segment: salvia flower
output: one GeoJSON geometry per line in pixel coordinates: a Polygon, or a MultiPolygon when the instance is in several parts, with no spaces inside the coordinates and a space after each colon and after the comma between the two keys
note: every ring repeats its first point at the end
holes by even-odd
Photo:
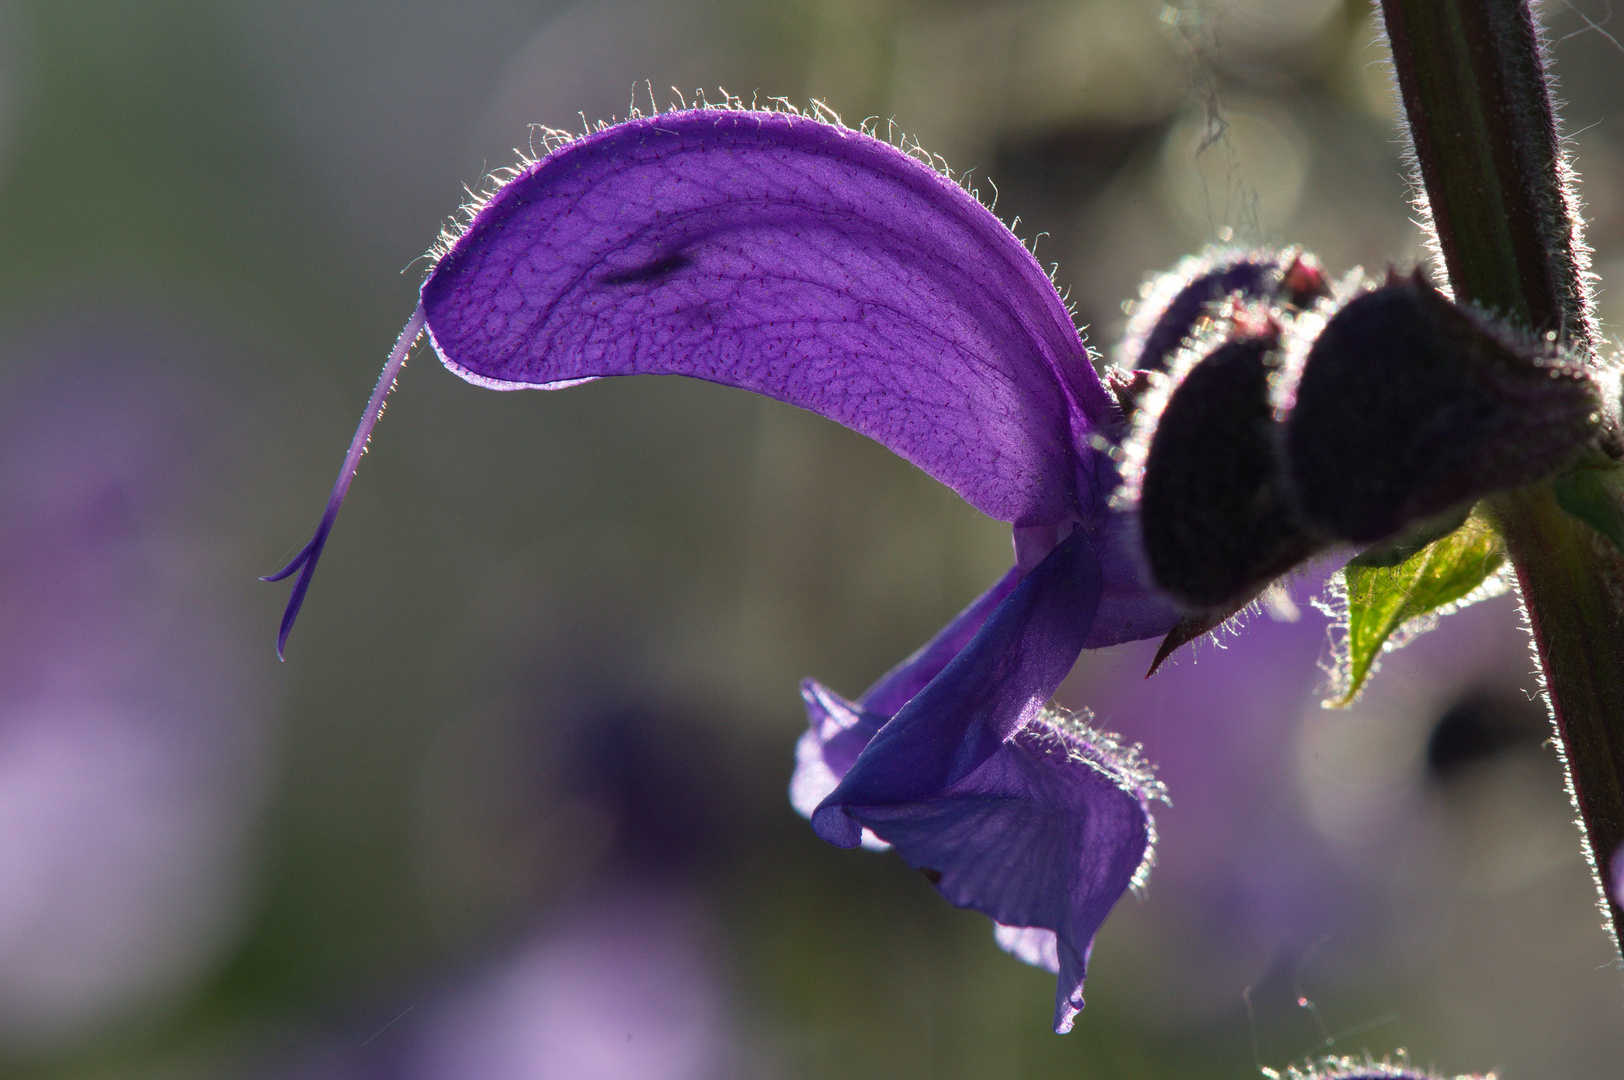
{"type": "Polygon", "coordinates": [[[487,1080],[494,1077],[554,1077],[593,1080],[699,1080],[743,1074],[740,1059],[746,1055],[715,968],[711,929],[702,906],[681,889],[625,885],[594,890],[582,910],[566,912],[554,925],[433,1008],[424,1022],[403,1031],[396,1050],[401,1080],[487,1080]]]}
{"type": "Polygon", "coordinates": [[[230,400],[178,328],[140,307],[115,306],[109,313],[87,306],[0,351],[0,696],[0,1059],[54,1053],[86,1036],[151,1018],[184,997],[222,961],[246,915],[246,861],[273,771],[271,706],[209,566],[219,525],[202,510],[218,511],[219,474],[199,461],[198,447],[223,443],[213,417],[231,414],[230,400]]]}
{"type": "Polygon", "coordinates": [[[853,706],[832,702],[812,753],[804,749],[797,789],[821,836],[840,845],[887,842],[932,876],[949,901],[991,914],[1014,950],[1060,971],[1056,1028],[1070,1027],[1094,930],[1143,866],[1149,845],[1148,782],[1113,764],[1104,744],[1042,710],[1082,649],[1166,633],[1181,613],[1143,574],[1131,514],[1108,505],[1118,475],[1108,450],[1126,433],[1123,412],[1099,379],[1064,301],[1028,249],[972,195],[928,162],[861,132],[799,114],[728,107],[641,117],[554,145],[474,207],[465,229],[445,241],[363,419],[314,539],[275,579],[301,572],[278,637],[284,643],[372,425],[412,343],[425,329],[444,364],[469,381],[494,389],[561,388],[609,375],[680,374],[745,389],[811,410],[876,440],[953,489],[978,510],[1013,525],[1016,566],[943,635],[853,706]],[[814,807],[803,793],[820,785],[830,788],[814,807]]]}

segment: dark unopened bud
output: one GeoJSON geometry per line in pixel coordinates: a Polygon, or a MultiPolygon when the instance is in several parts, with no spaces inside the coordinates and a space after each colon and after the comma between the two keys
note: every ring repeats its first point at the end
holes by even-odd
{"type": "Polygon", "coordinates": [[[1331,294],[1324,274],[1314,257],[1294,248],[1281,251],[1221,250],[1187,258],[1173,270],[1145,283],[1114,360],[1118,368],[1164,371],[1179,348],[1205,331],[1224,300],[1238,296],[1243,303],[1261,302],[1267,306],[1302,309],[1331,294]]]}
{"type": "Polygon", "coordinates": [[[1559,467],[1596,433],[1601,403],[1583,367],[1562,360],[1550,346],[1516,336],[1477,313],[1451,302],[1416,274],[1354,297],[1330,318],[1307,351],[1294,385],[1282,393],[1288,480],[1304,526],[1326,537],[1358,543],[1373,543],[1488,494],[1537,480],[1559,467]]]}
{"type": "MultiPolygon", "coordinates": [[[[1270,401],[1270,376],[1274,369],[1279,326],[1267,318],[1237,318],[1231,333],[1188,370],[1154,420],[1139,486],[1140,521],[1146,557],[1158,588],[1198,612],[1230,612],[1251,598],[1264,584],[1312,553],[1315,545],[1294,521],[1278,463],[1278,432],[1270,401]]],[[[1203,624],[1191,636],[1210,628],[1203,624]]]]}

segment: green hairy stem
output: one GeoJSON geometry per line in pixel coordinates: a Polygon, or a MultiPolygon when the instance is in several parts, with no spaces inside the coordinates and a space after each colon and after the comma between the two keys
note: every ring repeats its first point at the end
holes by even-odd
{"type": "MultiPolygon", "coordinates": [[[[1585,278],[1584,248],[1552,109],[1543,53],[1532,15],[1524,0],[1382,0],[1382,10],[1407,116],[1427,215],[1435,231],[1436,250],[1457,300],[1471,302],[1536,332],[1550,333],[1595,363],[1596,335],[1585,278]]],[[[1624,930],[1624,907],[1608,895],[1615,853],[1624,842],[1624,559],[1598,532],[1560,509],[1547,482],[1494,497],[1485,507],[1505,538],[1527,615],[1585,846],[1616,947],[1624,930]]]]}

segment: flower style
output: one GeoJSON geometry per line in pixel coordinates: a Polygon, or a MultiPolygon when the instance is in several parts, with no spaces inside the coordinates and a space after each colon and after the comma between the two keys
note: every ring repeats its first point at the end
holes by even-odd
{"type": "Polygon", "coordinates": [[[852,706],[813,683],[806,689],[813,727],[802,744],[793,795],[823,838],[845,846],[890,842],[952,902],[992,915],[1008,948],[1060,972],[1055,1026],[1070,1028],[1094,931],[1146,861],[1153,782],[1110,742],[1043,710],[1081,650],[1167,633],[1182,613],[1145,582],[1130,510],[1109,508],[1118,474],[1106,450],[1124,435],[1123,411],[1101,382],[1064,302],[1029,250],[973,196],[930,164],[862,132],[794,113],[707,108],[634,119],[552,147],[475,207],[465,229],[446,241],[368,407],[315,538],[275,579],[301,571],[280,632],[284,642],[371,427],[409,348],[424,328],[445,365],[469,381],[494,389],[561,388],[615,374],[680,374],[745,389],[816,412],[876,440],[956,491],[976,509],[1013,525],[1016,566],[935,639],[852,706]]]}

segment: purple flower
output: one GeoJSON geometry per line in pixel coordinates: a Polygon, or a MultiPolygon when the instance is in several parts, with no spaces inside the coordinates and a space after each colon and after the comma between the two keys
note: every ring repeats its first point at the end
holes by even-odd
{"type": "Polygon", "coordinates": [[[1102,384],[1066,306],[1033,256],[974,196],[926,162],[865,134],[798,114],[727,109],[688,111],[632,120],[557,146],[495,190],[444,248],[368,407],[315,538],[276,578],[301,570],[278,640],[284,642],[368,434],[410,346],[425,327],[445,365],[473,383],[497,389],[560,388],[614,374],[680,374],[747,389],[818,413],[879,441],[1014,530],[1016,567],[933,642],[851,707],[826,694],[829,733],[801,757],[796,797],[826,840],[854,847],[867,831],[931,874],[948,900],[1032,933],[1003,936],[1061,973],[1055,1026],[1070,1027],[1093,933],[1139,869],[1149,844],[1148,787],[1112,765],[1102,743],[1042,710],[1082,650],[1166,633],[1181,613],[1145,583],[1130,513],[1107,509],[1118,476],[1106,450],[1124,434],[1123,412],[1102,384]]]}

